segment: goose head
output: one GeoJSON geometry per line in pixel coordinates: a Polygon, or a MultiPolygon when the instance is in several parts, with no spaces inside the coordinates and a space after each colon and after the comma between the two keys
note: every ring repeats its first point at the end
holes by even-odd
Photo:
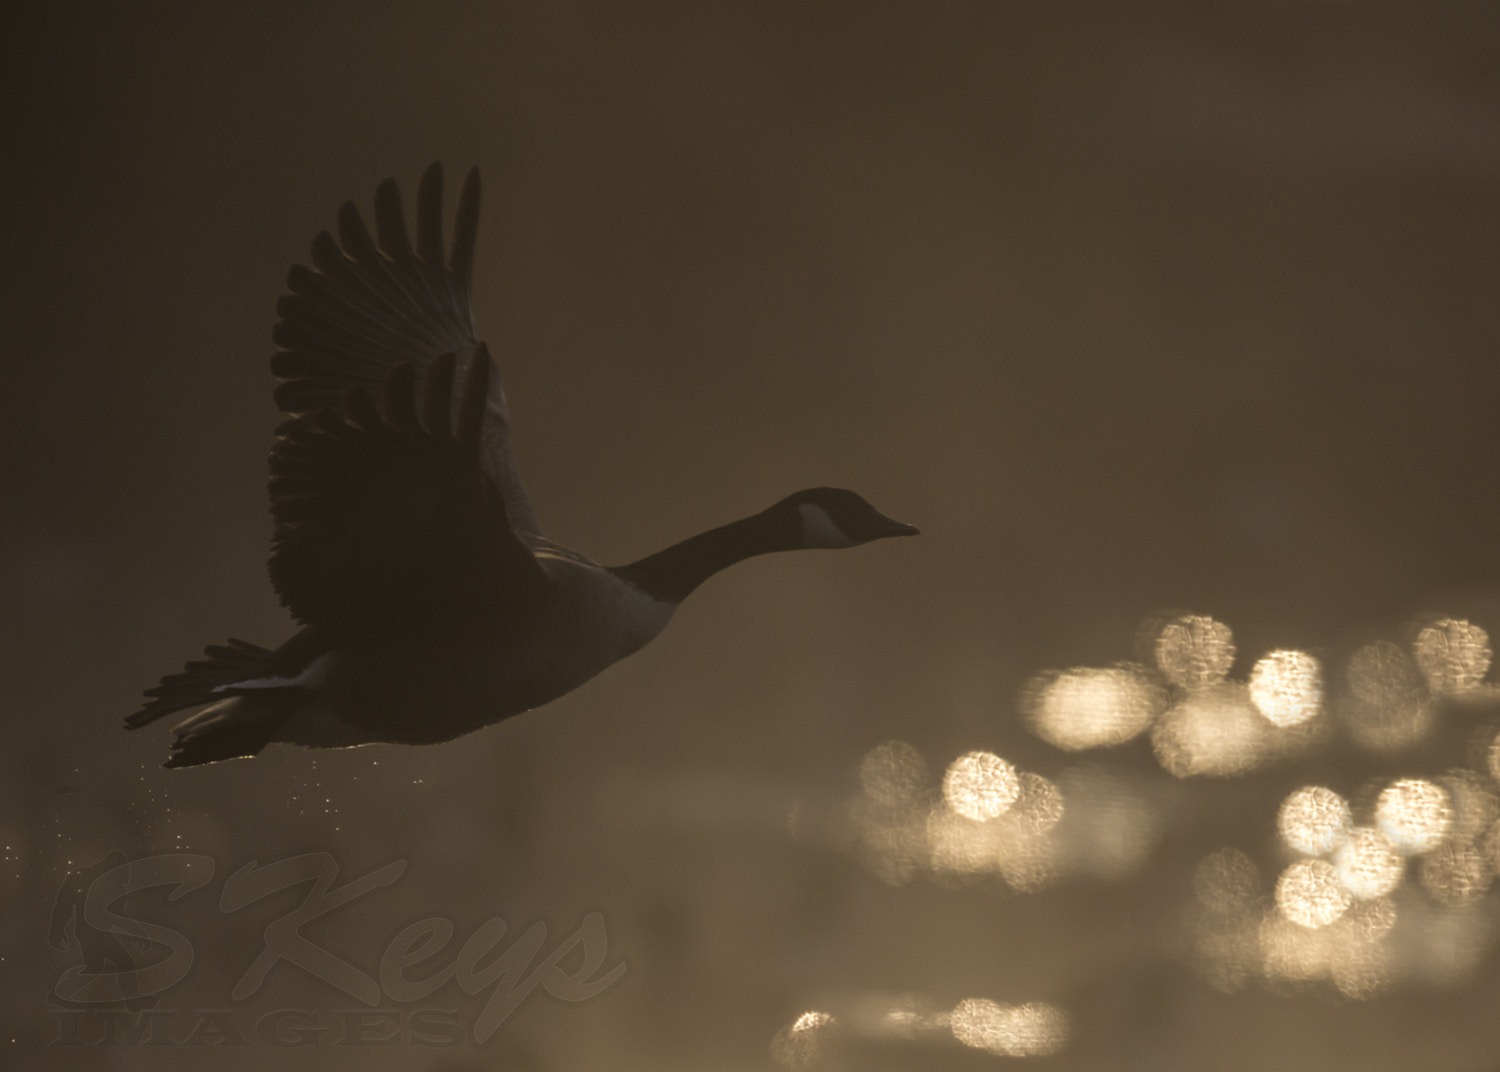
{"type": "Polygon", "coordinates": [[[919,531],[916,527],[895,520],[881,513],[856,492],[838,488],[820,487],[799,491],[777,503],[766,512],[783,518],[786,529],[795,533],[795,548],[846,548],[889,537],[916,535],[919,531]]]}

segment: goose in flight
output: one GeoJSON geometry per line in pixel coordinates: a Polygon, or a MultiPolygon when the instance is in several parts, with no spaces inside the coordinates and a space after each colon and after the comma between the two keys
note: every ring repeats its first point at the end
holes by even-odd
{"type": "Polygon", "coordinates": [[[328,748],[379,742],[422,744],[446,741],[558,698],[656,637],[679,604],[709,576],[753,555],[806,548],[844,548],[918,531],[881,514],[852,491],[825,487],[802,490],[753,515],[704,532],[626,566],[605,567],[544,537],[512,454],[507,400],[485,345],[476,338],[471,303],[471,275],[481,189],[477,169],[469,173],[459,194],[454,241],[444,257],[441,171],[434,163],[420,179],[413,243],[396,183],[388,179],[376,191],[373,236],[352,202],[338,213],[337,239],[325,231],[311,245],[312,268],[293,266],[278,309],[275,400],[288,415],[271,453],[269,486],[274,529],[269,571],[275,590],[302,629],[274,651],[232,638],[146,692],[148,703],[124,721],[135,730],[175,711],[203,708],[177,725],[168,768],[254,755],[272,740],[328,748]]]}

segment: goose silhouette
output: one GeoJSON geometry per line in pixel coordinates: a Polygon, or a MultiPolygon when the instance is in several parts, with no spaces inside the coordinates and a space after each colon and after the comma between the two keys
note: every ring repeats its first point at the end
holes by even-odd
{"type": "Polygon", "coordinates": [[[270,572],[274,588],[302,629],[273,651],[233,638],[146,692],[148,703],[124,721],[134,730],[176,711],[203,707],[177,725],[168,768],[255,755],[272,740],[314,747],[444,742],[558,698],[655,638],[681,602],[712,574],[754,555],[807,548],[846,548],[918,530],[883,515],[853,491],[824,487],[801,490],[755,514],[691,537],[629,565],[607,568],[544,537],[513,456],[506,396],[485,345],[476,338],[471,300],[471,273],[479,213],[480,179],[473,169],[461,187],[451,250],[443,251],[442,169],[435,162],[420,179],[413,244],[394,179],[377,188],[373,237],[352,202],[338,213],[337,240],[325,230],[311,244],[312,268],[294,265],[278,309],[275,400],[290,417],[277,431],[269,486],[274,527],[270,572]]]}

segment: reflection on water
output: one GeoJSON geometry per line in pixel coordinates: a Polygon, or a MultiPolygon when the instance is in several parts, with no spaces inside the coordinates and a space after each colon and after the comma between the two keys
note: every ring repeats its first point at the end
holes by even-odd
{"type": "MultiPolygon", "coordinates": [[[[1160,809],[1133,779],[1092,764],[1066,769],[1057,782],[1031,771],[1021,771],[993,753],[973,752],[957,758],[947,769],[940,792],[913,783],[893,797],[887,781],[864,777],[870,769],[883,769],[891,756],[910,756],[916,751],[904,742],[887,742],[868,752],[861,764],[861,790],[845,807],[849,845],[873,873],[892,885],[903,885],[922,873],[948,878],[995,876],[1016,892],[1038,892],[1071,872],[1118,880],[1138,870],[1158,838],[1161,825],[1160,809]]],[[[902,770],[918,770],[911,762],[902,770]]]]}
{"type": "Polygon", "coordinates": [[[1324,860],[1303,860],[1292,864],[1283,871],[1276,885],[1275,898],[1278,909],[1287,919],[1304,927],[1314,929],[1328,925],[1342,916],[1351,903],[1351,894],[1344,886],[1335,867],[1324,860]]]}
{"type": "Polygon", "coordinates": [[[1248,687],[1232,684],[1222,684],[1190,691],[1158,721],[1152,732],[1152,743],[1159,762],[1170,773],[1181,778],[1198,775],[1223,776],[1244,773],[1259,765],[1269,752],[1270,725],[1251,701],[1248,687]]]}
{"type": "Polygon", "coordinates": [[[1166,694],[1140,665],[1127,663],[1108,669],[1081,668],[1037,678],[1028,689],[1022,706],[1036,735],[1054,745],[1069,751],[1122,744],[1143,732],[1164,708],[1166,694]]]}
{"type": "Polygon", "coordinates": [[[1381,897],[1393,891],[1401,882],[1404,876],[1404,862],[1384,834],[1372,827],[1354,827],[1335,851],[1333,859],[1341,881],[1353,896],[1362,899],[1381,897]]]}
{"type": "Polygon", "coordinates": [[[829,1050],[838,1027],[838,1021],[828,1013],[820,1011],[803,1012],[791,1025],[779,1031],[771,1045],[772,1056],[781,1066],[794,1072],[812,1068],[822,1061],[829,1050]]]}
{"type": "Polygon", "coordinates": [[[1330,852],[1342,842],[1352,825],[1352,812],[1349,805],[1339,794],[1323,786],[1306,786],[1290,794],[1283,803],[1278,814],[1277,827],[1284,844],[1293,851],[1306,855],[1319,856],[1330,852]]]}
{"type": "Polygon", "coordinates": [[[1191,690],[1205,688],[1216,684],[1226,677],[1234,662],[1236,651],[1231,631],[1227,626],[1208,617],[1188,615],[1178,618],[1161,629],[1154,646],[1156,662],[1164,675],[1176,687],[1191,690]]]}
{"type": "MultiPolygon", "coordinates": [[[[993,751],[973,750],[951,760],[934,786],[930,763],[909,743],[894,741],[869,749],[858,766],[859,791],[845,806],[847,844],[880,879],[898,885],[922,877],[997,882],[1016,893],[1039,895],[1082,876],[1123,883],[1139,876],[1183,809],[1176,799],[1194,782],[1250,776],[1351,746],[1384,768],[1446,719],[1463,718],[1500,695],[1484,678],[1492,664],[1488,635],[1470,622],[1441,617],[1407,630],[1408,644],[1382,639],[1356,648],[1333,679],[1310,652],[1280,647],[1257,658],[1246,678],[1235,678],[1235,642],[1229,626],[1205,616],[1185,615],[1152,625],[1146,647],[1156,662],[1053,670],[1033,677],[1019,697],[1025,727],[1065,755],[1093,750],[1097,758],[1063,767],[1051,777],[1020,769],[993,751]],[[1165,778],[1130,769],[1148,754],[1135,745],[1129,762],[1113,768],[1099,757],[1144,735],[1165,778]]],[[[1198,860],[1181,904],[1187,959],[1198,976],[1216,989],[1234,993],[1258,979],[1275,990],[1314,984],[1331,987],[1348,999],[1365,1000],[1417,983],[1455,985],[1469,978],[1496,939],[1491,892],[1500,863],[1500,741],[1492,727],[1468,752],[1476,769],[1409,771],[1339,788],[1312,779],[1279,797],[1255,827],[1269,834],[1260,843],[1217,849],[1198,860]]],[[[966,998],[946,1013],[925,998],[880,999],[845,1024],[862,1035],[923,1039],[950,1037],[967,1047],[1012,1056],[1050,1053],[1067,1045],[1067,1014],[1058,1006],[966,998]]]]}
{"type": "Polygon", "coordinates": [[[1257,710],[1276,726],[1284,727],[1300,724],[1317,715],[1322,707],[1321,667],[1317,659],[1304,652],[1292,650],[1278,650],[1270,653],[1255,664],[1249,680],[1250,697],[1257,710]]]}
{"type": "Polygon", "coordinates": [[[984,821],[999,817],[1015,802],[1020,793],[1020,782],[1014,767],[993,753],[977,751],[961,756],[950,765],[943,780],[943,799],[955,813],[971,820],[984,821]]]}
{"type": "Polygon", "coordinates": [[[893,999],[867,995],[850,1002],[850,1015],[837,1017],[825,1011],[806,1011],[777,1033],[770,1049],[777,1063],[792,1072],[817,1067],[842,1041],[896,1039],[940,1046],[957,1044],[1001,1056],[1032,1057],[1053,1054],[1065,1047],[1071,1030],[1067,1013],[1053,1005],[1034,1001],[1014,1006],[979,997],[965,998],[945,1012],[927,997],[916,994],[904,994],[893,999]]]}
{"type": "Polygon", "coordinates": [[[971,998],[960,1002],[950,1015],[950,1027],[955,1038],[963,1045],[1004,1056],[1040,1056],[1056,1052],[1066,1043],[1068,1028],[1065,1014],[1050,1005],[1032,1003],[1013,1008],[984,998],[971,998]]]}
{"type": "Polygon", "coordinates": [[[1419,870],[1420,881],[1426,892],[1438,902],[1447,905],[1460,905],[1472,902],[1487,891],[1493,882],[1494,874],[1491,862],[1477,847],[1469,843],[1449,843],[1438,848],[1422,860],[1419,870]]]}
{"type": "Polygon", "coordinates": [[[1178,778],[1242,776],[1271,762],[1299,755],[1327,739],[1322,665],[1307,651],[1274,649],[1256,662],[1246,682],[1230,679],[1237,650],[1231,629],[1206,615],[1183,615],[1148,628],[1147,644],[1156,666],[1125,662],[1109,668],[1080,667],[1038,675],[1024,688],[1020,707],[1030,729],[1045,741],[1068,751],[1117,746],[1148,732],[1158,763],[1178,778]]]}
{"type": "Polygon", "coordinates": [[[1471,691],[1480,685],[1490,666],[1492,654],[1486,631],[1466,621],[1443,619],[1421,629],[1413,645],[1416,662],[1431,691],[1437,695],[1454,696],[1471,691]]]}
{"type": "Polygon", "coordinates": [[[1452,824],[1451,810],[1446,792],[1434,783],[1419,779],[1400,779],[1380,792],[1375,813],[1376,824],[1398,851],[1405,855],[1420,854],[1431,850],[1441,843],[1452,824]]]}

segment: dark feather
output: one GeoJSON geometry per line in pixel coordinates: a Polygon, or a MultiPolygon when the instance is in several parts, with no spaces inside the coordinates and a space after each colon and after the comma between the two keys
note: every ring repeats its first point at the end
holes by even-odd
{"type": "MultiPolygon", "coordinates": [[[[293,266],[286,279],[290,293],[280,298],[274,340],[281,349],[271,360],[272,371],[280,380],[274,398],[284,411],[298,417],[324,410],[342,413],[352,391],[362,390],[372,398],[381,398],[392,372],[404,364],[411,368],[413,386],[420,388],[436,359],[447,353],[461,360],[477,347],[471,302],[473,262],[479,217],[480,181],[477,169],[467,174],[459,194],[451,250],[444,258],[442,169],[436,162],[424,171],[418,188],[414,233],[408,230],[398,185],[390,178],[379,185],[375,198],[373,235],[356,205],[347,202],[338,213],[336,237],[325,230],[311,245],[311,267],[293,266]]],[[[512,453],[504,393],[497,377],[486,377],[482,464],[504,501],[507,515],[514,530],[535,535],[540,529],[512,453]]],[[[435,414],[422,414],[430,424],[435,414]]]]}
{"type": "Polygon", "coordinates": [[[296,617],[323,630],[334,644],[339,636],[384,620],[442,628],[494,613],[496,606],[533,597],[545,583],[545,572],[509,524],[504,500],[480,465],[481,425],[490,374],[489,358],[481,349],[466,368],[456,436],[451,415],[456,385],[452,356],[439,357],[430,369],[420,402],[415,367],[407,361],[397,365],[385,380],[379,409],[362,389],[352,391],[342,413],[326,412],[288,422],[272,454],[271,491],[275,531],[270,574],[278,592],[296,617]]]}

